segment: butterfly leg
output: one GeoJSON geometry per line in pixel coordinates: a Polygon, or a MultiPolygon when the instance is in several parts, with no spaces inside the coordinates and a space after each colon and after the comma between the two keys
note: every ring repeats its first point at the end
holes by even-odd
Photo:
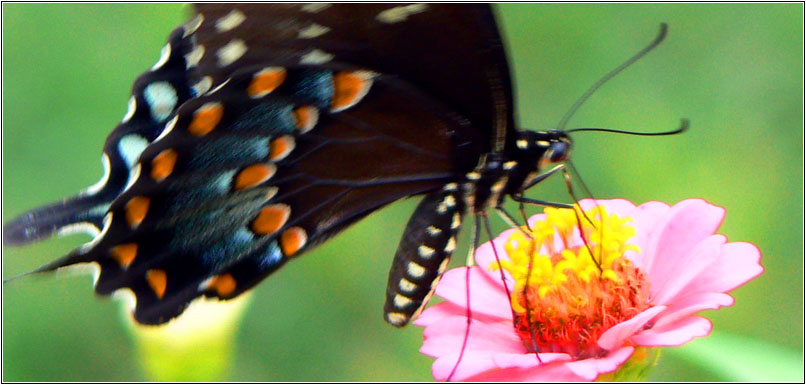
{"type": "Polygon", "coordinates": [[[440,278],[446,269],[451,255],[456,247],[456,235],[461,225],[461,217],[465,210],[461,188],[455,183],[449,183],[445,187],[426,196],[420,203],[408,222],[392,265],[389,276],[384,314],[386,321],[396,326],[404,326],[424,308],[431,296],[440,278]]]}

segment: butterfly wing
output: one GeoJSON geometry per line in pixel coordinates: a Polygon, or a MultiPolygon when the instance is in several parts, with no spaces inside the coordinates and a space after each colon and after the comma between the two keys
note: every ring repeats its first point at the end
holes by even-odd
{"type": "MultiPolygon", "coordinates": [[[[288,260],[384,205],[399,198],[436,190],[473,166],[482,153],[501,144],[496,138],[509,127],[511,99],[505,61],[489,7],[428,6],[426,10],[381,5],[332,7],[326,17],[308,6],[280,5],[227,9],[214,5],[200,5],[200,15],[173,33],[165,61],[139,78],[135,88],[135,104],[124,123],[143,118],[147,127],[133,134],[119,127],[109,137],[120,158],[111,162],[114,202],[93,208],[94,223],[103,225],[100,234],[90,243],[36,271],[47,271],[78,263],[96,263],[101,267],[95,290],[103,295],[128,288],[135,296],[134,318],[142,323],[159,324],[181,313],[190,300],[201,295],[230,298],[248,289],[288,260]],[[177,79],[175,105],[170,93],[154,91],[155,75],[170,64],[178,66],[170,75],[177,79]],[[474,71],[446,71],[444,61],[467,60],[474,71]],[[313,23],[331,20],[329,32],[311,38],[313,23]],[[325,47],[334,56],[327,61],[315,58],[325,47]],[[470,44],[490,40],[487,51],[470,44]],[[430,22],[447,23],[448,34],[430,22]],[[296,41],[288,41],[285,33],[296,34],[296,41]],[[429,33],[418,31],[430,25],[429,33]]],[[[32,219],[32,226],[45,227],[41,216],[32,219]]]]}
{"type": "Polygon", "coordinates": [[[182,105],[158,138],[143,151],[134,167],[134,182],[113,202],[106,215],[103,233],[92,243],[41,269],[50,270],[77,263],[97,262],[101,268],[95,291],[106,295],[120,289],[130,289],[136,298],[135,319],[142,323],[162,323],[179,314],[190,300],[202,294],[230,298],[249,288],[286,261],[389,202],[434,189],[452,177],[458,152],[453,150],[469,130],[466,121],[402,81],[377,74],[359,73],[365,91],[351,96],[361,99],[345,101],[341,91],[352,73],[306,68],[255,67],[240,70],[216,91],[193,99],[182,105]]]}
{"type": "Polygon", "coordinates": [[[180,105],[194,96],[186,68],[184,54],[190,51],[191,41],[184,36],[184,28],[178,28],[171,34],[168,42],[162,50],[160,59],[151,69],[137,78],[133,86],[127,114],[106,139],[102,157],[105,174],[98,183],[76,196],[24,213],[3,226],[3,242],[7,245],[19,245],[43,239],[56,232],[67,233],[74,229],[85,229],[97,235],[103,226],[103,218],[109,205],[123,190],[132,175],[134,166],[139,155],[158,134],[180,105]]]}
{"type": "Polygon", "coordinates": [[[199,55],[198,65],[194,71],[201,80],[208,75],[214,85],[226,79],[232,71],[240,66],[267,63],[287,67],[301,64],[327,66],[336,66],[348,63],[377,72],[400,77],[470,120],[475,128],[487,138],[481,151],[502,150],[505,133],[513,127],[512,90],[505,50],[498,32],[492,8],[486,4],[206,4],[196,4],[198,15],[195,21],[196,51],[199,55]]]}

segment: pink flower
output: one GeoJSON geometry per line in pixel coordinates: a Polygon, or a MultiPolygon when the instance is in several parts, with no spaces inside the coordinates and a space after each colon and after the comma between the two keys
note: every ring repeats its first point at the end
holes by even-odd
{"type": "Polygon", "coordinates": [[[577,218],[572,210],[548,210],[529,219],[531,239],[515,229],[507,230],[493,241],[502,264],[497,264],[490,242],[483,244],[476,252],[477,266],[453,269],[445,273],[435,293],[446,300],[427,309],[414,323],[425,328],[421,353],[434,357],[433,374],[436,380],[469,381],[590,381],[598,379],[618,379],[626,371],[642,371],[653,364],[660,346],[675,346],[709,334],[712,326],[709,320],[694,314],[700,311],[732,305],[734,300],[727,293],[762,273],[759,250],[748,242],[727,242],[726,236],[715,234],[723,219],[726,210],[697,199],[690,199],[670,207],[662,202],[650,202],[637,206],[626,200],[605,200],[581,202],[586,217],[596,223],[595,227],[582,218],[585,240],[580,237],[577,218]],[[462,350],[468,319],[466,284],[470,280],[470,324],[466,346],[462,350]]]}

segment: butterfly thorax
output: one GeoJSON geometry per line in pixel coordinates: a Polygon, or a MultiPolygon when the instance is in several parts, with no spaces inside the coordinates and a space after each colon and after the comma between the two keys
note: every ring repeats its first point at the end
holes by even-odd
{"type": "Polygon", "coordinates": [[[525,187],[545,170],[548,165],[562,162],[570,155],[572,144],[570,137],[562,131],[558,130],[548,131],[517,131],[511,147],[502,152],[493,152],[485,154],[481,157],[476,168],[463,176],[464,200],[473,213],[498,206],[502,203],[505,196],[522,193],[525,187]]]}

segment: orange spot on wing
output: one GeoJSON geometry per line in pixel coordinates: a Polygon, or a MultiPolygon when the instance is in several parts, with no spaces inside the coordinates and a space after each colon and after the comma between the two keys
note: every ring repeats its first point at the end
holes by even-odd
{"type": "Polygon", "coordinates": [[[178,155],[176,151],[172,149],[166,149],[159,153],[151,162],[151,178],[157,181],[161,181],[168,177],[172,173],[178,157],[178,155]]]}
{"type": "Polygon", "coordinates": [[[215,128],[221,121],[223,114],[223,106],[219,103],[213,103],[215,102],[205,104],[195,111],[194,116],[187,130],[192,134],[198,136],[202,136],[207,134],[215,128]]]}
{"type": "Polygon", "coordinates": [[[245,168],[239,172],[235,179],[234,188],[236,191],[252,187],[261,183],[271,178],[276,171],[276,167],[271,164],[255,164],[245,168]]]}
{"type": "Polygon", "coordinates": [[[227,297],[231,295],[235,290],[237,286],[237,283],[233,276],[229,273],[225,273],[214,277],[210,283],[209,288],[214,289],[220,297],[227,297]]]}
{"type": "Polygon", "coordinates": [[[164,270],[156,269],[151,269],[146,272],[146,279],[149,285],[154,292],[158,299],[162,299],[165,293],[167,286],[167,275],[164,270]]]}
{"type": "Polygon", "coordinates": [[[286,77],[286,73],[285,69],[278,67],[269,67],[255,74],[250,84],[247,89],[247,93],[252,97],[262,97],[274,90],[282,84],[286,77]]]}
{"type": "Polygon", "coordinates": [[[129,200],[125,206],[125,214],[127,223],[132,227],[139,225],[143,221],[147,214],[150,204],[150,198],[142,196],[136,196],[129,200]]]}
{"type": "Polygon", "coordinates": [[[293,137],[289,135],[285,135],[277,138],[273,140],[270,144],[270,149],[269,160],[279,160],[284,158],[293,151],[295,145],[295,141],[293,137]]]}
{"type": "Polygon", "coordinates": [[[126,243],[128,244],[123,244],[113,247],[110,251],[110,253],[114,259],[116,259],[122,268],[128,268],[134,260],[137,254],[138,246],[136,243],[126,243]]]}
{"type": "Polygon", "coordinates": [[[332,111],[339,111],[347,108],[358,102],[368,91],[371,80],[364,76],[358,72],[340,72],[333,75],[334,91],[331,107],[332,111]]]}
{"type": "Polygon", "coordinates": [[[283,252],[286,256],[291,256],[298,252],[304,246],[307,241],[307,235],[304,229],[300,227],[292,227],[282,233],[280,242],[283,252]]]}
{"type": "Polygon", "coordinates": [[[284,204],[273,204],[263,208],[256,218],[252,223],[252,228],[254,232],[260,235],[264,235],[273,233],[280,229],[285,224],[289,217],[291,212],[290,207],[284,204]]]}
{"type": "Polygon", "coordinates": [[[296,126],[302,134],[310,130],[316,125],[318,118],[318,111],[315,107],[309,106],[302,106],[293,110],[292,112],[295,122],[296,126]]]}

